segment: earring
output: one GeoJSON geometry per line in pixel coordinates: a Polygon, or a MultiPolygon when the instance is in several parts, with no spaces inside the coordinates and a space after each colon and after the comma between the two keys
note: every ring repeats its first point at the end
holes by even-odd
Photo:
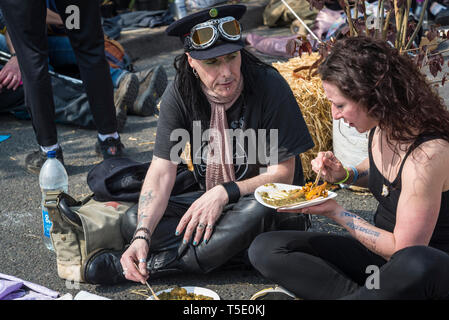
{"type": "Polygon", "coordinates": [[[197,69],[192,68],[192,71],[195,77],[198,78],[199,78],[199,76],[196,70],[197,69]]]}

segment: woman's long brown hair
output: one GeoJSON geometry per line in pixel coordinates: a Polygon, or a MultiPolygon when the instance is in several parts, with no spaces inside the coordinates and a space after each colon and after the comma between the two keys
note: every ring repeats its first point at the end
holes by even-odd
{"type": "Polygon", "coordinates": [[[386,130],[389,139],[408,144],[416,140],[418,136],[428,135],[437,136],[449,142],[449,113],[435,89],[430,86],[425,77],[409,57],[401,54],[384,41],[366,37],[352,37],[338,40],[333,46],[329,54],[319,67],[318,71],[322,80],[336,85],[344,95],[367,109],[368,114],[379,121],[379,127],[386,130]]]}

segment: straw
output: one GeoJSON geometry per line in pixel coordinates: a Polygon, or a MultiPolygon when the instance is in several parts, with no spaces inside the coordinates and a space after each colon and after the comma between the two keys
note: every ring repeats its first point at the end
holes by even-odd
{"type": "Polygon", "coordinates": [[[332,150],[332,124],[331,105],[326,96],[322,87],[321,79],[316,75],[310,76],[309,67],[313,65],[319,58],[319,53],[313,53],[309,55],[304,54],[300,57],[296,57],[284,62],[273,63],[273,65],[287,81],[295,97],[315,145],[311,150],[301,154],[301,159],[306,181],[313,181],[316,174],[312,169],[310,163],[317,155],[320,150],[332,150]],[[298,68],[302,70],[294,72],[298,68]]]}

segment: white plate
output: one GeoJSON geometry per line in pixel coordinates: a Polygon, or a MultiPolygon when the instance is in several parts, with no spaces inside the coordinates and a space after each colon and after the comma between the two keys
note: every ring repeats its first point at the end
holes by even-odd
{"type": "MultiPolygon", "coordinates": [[[[303,187],[293,185],[277,183],[262,185],[255,190],[254,194],[257,201],[263,205],[275,209],[276,209],[282,206],[275,206],[265,203],[259,193],[262,192],[267,192],[270,194],[277,191],[297,189],[301,189],[303,187]]],[[[311,200],[302,202],[295,205],[289,206],[289,209],[298,209],[316,205],[320,204],[328,200],[336,197],[338,195],[334,192],[328,190],[328,196],[325,198],[321,197],[311,200]]]]}
{"type": "MultiPolygon", "coordinates": [[[[220,298],[216,292],[212,290],[206,288],[193,286],[187,286],[183,287],[180,287],[186,289],[187,293],[194,293],[194,294],[207,296],[213,298],[213,300],[220,300],[220,298]]],[[[162,293],[166,292],[170,292],[175,288],[170,288],[168,289],[159,291],[155,293],[157,296],[162,293]]],[[[151,296],[146,300],[155,300],[153,296],[151,296]]]]}

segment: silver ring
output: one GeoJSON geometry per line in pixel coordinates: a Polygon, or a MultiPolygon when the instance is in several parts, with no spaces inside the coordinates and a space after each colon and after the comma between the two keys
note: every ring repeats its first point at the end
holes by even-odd
{"type": "Polygon", "coordinates": [[[202,229],[206,228],[204,227],[206,226],[202,223],[199,223],[197,227],[197,228],[202,229]]]}
{"type": "Polygon", "coordinates": [[[141,258],[137,261],[140,263],[145,263],[146,261],[146,259],[145,258],[141,258]]]}
{"type": "Polygon", "coordinates": [[[207,227],[207,229],[213,229],[214,225],[212,224],[208,224],[207,227]]]}
{"type": "Polygon", "coordinates": [[[127,271],[127,268],[123,268],[123,270],[122,274],[125,275],[127,271]]]}

